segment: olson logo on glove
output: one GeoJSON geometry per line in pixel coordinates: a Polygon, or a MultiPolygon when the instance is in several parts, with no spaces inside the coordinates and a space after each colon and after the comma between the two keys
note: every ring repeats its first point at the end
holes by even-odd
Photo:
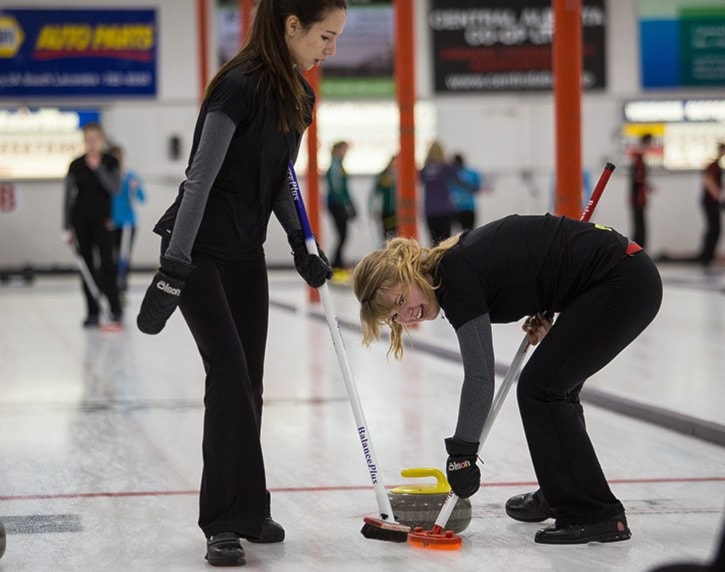
{"type": "Polygon", "coordinates": [[[466,460],[465,461],[459,462],[451,461],[448,466],[448,471],[453,471],[467,468],[471,466],[471,465],[470,461],[466,460]]]}
{"type": "Polygon", "coordinates": [[[181,292],[181,288],[175,288],[170,285],[163,280],[157,281],[156,287],[166,293],[176,296],[180,296],[181,292]]]}

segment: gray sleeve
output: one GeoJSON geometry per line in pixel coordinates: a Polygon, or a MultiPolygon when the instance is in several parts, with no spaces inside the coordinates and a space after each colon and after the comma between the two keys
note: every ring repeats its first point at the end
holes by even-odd
{"type": "Polygon", "coordinates": [[[491,324],[489,314],[484,314],[466,323],[456,331],[460,348],[464,371],[464,379],[461,391],[458,419],[454,436],[460,440],[473,443],[479,443],[482,429],[490,410],[493,398],[495,379],[495,368],[491,324]]]}
{"type": "Polygon", "coordinates": [[[286,181],[273,207],[273,211],[276,217],[287,234],[295,230],[300,230],[301,226],[292,195],[292,194],[286,181]]]}
{"type": "MultiPolygon", "coordinates": [[[[273,206],[273,211],[276,217],[287,234],[295,230],[301,230],[301,226],[287,178],[285,176],[285,182],[277,200],[273,206]]],[[[301,137],[292,153],[291,161],[293,165],[297,159],[301,143],[301,137]]]]}
{"type": "Polygon", "coordinates": [[[211,187],[223,163],[230,143],[236,129],[233,120],[220,111],[212,111],[206,116],[199,142],[184,183],[184,192],[175,221],[170,243],[165,256],[191,264],[191,252],[204,212],[211,187]]]}
{"type": "Polygon", "coordinates": [[[98,178],[104,190],[112,197],[118,194],[120,191],[122,180],[120,167],[118,167],[112,170],[107,169],[102,162],[95,171],[95,174],[98,178]]]}

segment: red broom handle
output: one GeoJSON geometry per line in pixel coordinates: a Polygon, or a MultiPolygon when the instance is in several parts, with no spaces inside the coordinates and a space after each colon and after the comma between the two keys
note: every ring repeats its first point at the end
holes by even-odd
{"type": "Polygon", "coordinates": [[[587,205],[582,213],[580,220],[583,221],[589,221],[594,210],[606,186],[609,179],[615,168],[615,166],[611,163],[607,162],[587,205]]]}

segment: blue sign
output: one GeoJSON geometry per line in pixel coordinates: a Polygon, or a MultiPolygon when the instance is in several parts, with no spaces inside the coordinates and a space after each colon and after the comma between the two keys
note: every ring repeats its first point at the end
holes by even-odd
{"type": "Polygon", "coordinates": [[[725,84],[725,7],[716,0],[702,0],[703,6],[689,6],[696,3],[680,0],[674,4],[674,10],[668,10],[672,5],[651,0],[640,7],[646,11],[640,18],[640,45],[642,68],[642,84],[643,88],[678,88],[689,87],[721,89],[725,84]]]}
{"type": "Polygon", "coordinates": [[[156,60],[157,32],[155,10],[0,10],[0,97],[117,96],[152,96],[156,94],[156,60]]]}

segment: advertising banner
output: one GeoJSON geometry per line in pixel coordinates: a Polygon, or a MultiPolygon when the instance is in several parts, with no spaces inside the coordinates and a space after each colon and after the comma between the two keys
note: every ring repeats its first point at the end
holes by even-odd
{"type": "Polygon", "coordinates": [[[0,99],[6,97],[111,96],[152,96],[156,94],[156,56],[157,34],[155,10],[26,10],[0,9],[0,99]]]}
{"type": "Polygon", "coordinates": [[[643,88],[680,88],[684,87],[713,88],[725,88],[725,5],[722,0],[639,0],[638,4],[643,88]]]}
{"type": "MultiPolygon", "coordinates": [[[[337,41],[337,53],[322,64],[322,96],[326,99],[380,99],[393,98],[395,94],[393,74],[394,47],[393,11],[391,0],[348,0],[347,18],[344,31],[337,41]]],[[[226,3],[217,9],[216,29],[218,52],[218,68],[239,52],[241,41],[238,3],[226,3]]]]}
{"type": "Polygon", "coordinates": [[[100,112],[95,109],[64,110],[52,107],[36,109],[23,108],[14,110],[0,109],[0,180],[43,180],[62,179],[67,174],[68,166],[71,161],[85,152],[82,129],[86,123],[100,121],[100,112]]]}
{"type": "MultiPolygon", "coordinates": [[[[552,86],[552,60],[553,14],[550,0],[432,0],[428,21],[431,30],[434,62],[435,92],[440,93],[550,90],[552,86]]],[[[606,88],[605,36],[606,18],[603,0],[582,0],[583,56],[582,86],[585,90],[606,88]]]]}

